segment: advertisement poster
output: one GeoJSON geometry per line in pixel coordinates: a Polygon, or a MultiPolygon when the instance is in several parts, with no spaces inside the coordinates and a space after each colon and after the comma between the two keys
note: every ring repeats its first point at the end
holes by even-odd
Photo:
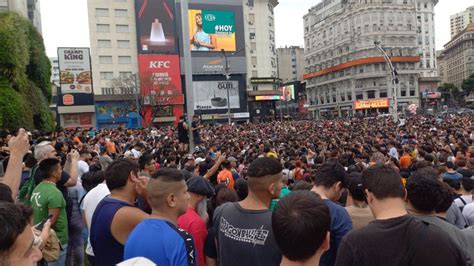
{"type": "Polygon", "coordinates": [[[82,114],[64,114],[64,127],[67,128],[81,127],[86,128],[92,127],[92,121],[91,114],[87,114],[86,113],[82,114]]]}
{"type": "Polygon", "coordinates": [[[92,94],[92,76],[90,62],[89,48],[58,48],[58,54],[60,77],[61,94],[68,94],[81,93],[92,94]]]}
{"type": "Polygon", "coordinates": [[[355,101],[354,104],[354,108],[355,110],[370,109],[382,108],[386,108],[390,107],[390,103],[388,98],[382,98],[384,99],[368,100],[363,100],[355,101]]]}
{"type": "Polygon", "coordinates": [[[123,127],[132,128],[136,128],[140,127],[141,119],[136,109],[136,105],[134,101],[119,101],[117,102],[96,102],[96,114],[97,122],[100,128],[114,128],[119,126],[123,127]]]}
{"type": "Polygon", "coordinates": [[[288,85],[281,87],[283,98],[283,100],[288,101],[296,100],[295,99],[295,88],[293,84],[289,85],[288,85]]]}
{"type": "Polygon", "coordinates": [[[151,53],[155,52],[170,53],[177,53],[176,42],[176,32],[174,0],[155,0],[151,1],[147,0],[136,0],[137,31],[139,44],[139,53],[151,53]]]}
{"type": "Polygon", "coordinates": [[[229,94],[230,108],[240,108],[239,85],[238,81],[194,81],[193,84],[194,106],[194,110],[206,110],[227,109],[228,100],[227,99],[227,90],[229,90],[229,94]]]}
{"type": "Polygon", "coordinates": [[[139,55],[139,67],[141,87],[141,91],[145,99],[145,105],[157,105],[154,100],[159,101],[159,105],[171,105],[176,104],[176,96],[180,96],[183,94],[180,73],[179,55],[149,55],[139,55]]]}
{"type": "Polygon", "coordinates": [[[230,52],[236,52],[235,22],[234,13],[230,11],[202,10],[190,9],[188,13],[191,45],[190,46],[191,51],[197,51],[210,52],[214,51],[219,52],[223,49],[230,52]]]}

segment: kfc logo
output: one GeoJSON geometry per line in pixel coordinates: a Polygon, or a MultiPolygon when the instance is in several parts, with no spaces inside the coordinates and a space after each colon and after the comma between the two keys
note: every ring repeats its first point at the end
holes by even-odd
{"type": "Polygon", "coordinates": [[[171,66],[169,65],[171,64],[170,61],[150,61],[149,64],[149,68],[152,69],[167,68],[168,70],[171,66]]]}

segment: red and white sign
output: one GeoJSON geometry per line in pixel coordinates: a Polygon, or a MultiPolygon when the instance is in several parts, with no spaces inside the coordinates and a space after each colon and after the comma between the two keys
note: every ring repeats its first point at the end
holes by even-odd
{"type": "Polygon", "coordinates": [[[67,106],[72,105],[74,105],[74,96],[71,94],[67,94],[63,95],[63,104],[67,106]]]}
{"type": "Polygon", "coordinates": [[[180,64],[179,55],[168,55],[148,54],[139,55],[139,64],[141,88],[141,92],[143,96],[147,96],[156,100],[150,103],[157,105],[170,105],[183,104],[184,102],[180,73],[180,64]]]}

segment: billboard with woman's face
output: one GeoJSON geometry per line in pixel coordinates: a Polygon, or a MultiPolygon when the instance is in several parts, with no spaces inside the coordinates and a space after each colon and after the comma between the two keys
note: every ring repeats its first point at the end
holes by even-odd
{"type": "Polygon", "coordinates": [[[230,11],[195,9],[190,9],[188,13],[189,20],[190,42],[190,47],[191,51],[215,52],[219,52],[223,49],[227,52],[232,52],[236,51],[235,23],[234,12],[230,11]]]}

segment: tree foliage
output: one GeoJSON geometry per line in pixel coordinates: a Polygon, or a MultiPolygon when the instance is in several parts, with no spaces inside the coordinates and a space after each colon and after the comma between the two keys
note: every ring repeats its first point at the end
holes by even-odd
{"type": "Polygon", "coordinates": [[[42,37],[30,22],[16,13],[8,12],[0,13],[0,128],[5,129],[15,129],[19,127],[24,127],[28,129],[38,129],[46,131],[52,130],[54,127],[53,115],[49,109],[49,105],[51,98],[51,87],[50,83],[51,67],[48,57],[46,55],[42,37]]]}
{"type": "Polygon", "coordinates": [[[471,74],[468,78],[463,81],[462,88],[465,91],[469,93],[474,92],[474,74],[471,74]]]}

